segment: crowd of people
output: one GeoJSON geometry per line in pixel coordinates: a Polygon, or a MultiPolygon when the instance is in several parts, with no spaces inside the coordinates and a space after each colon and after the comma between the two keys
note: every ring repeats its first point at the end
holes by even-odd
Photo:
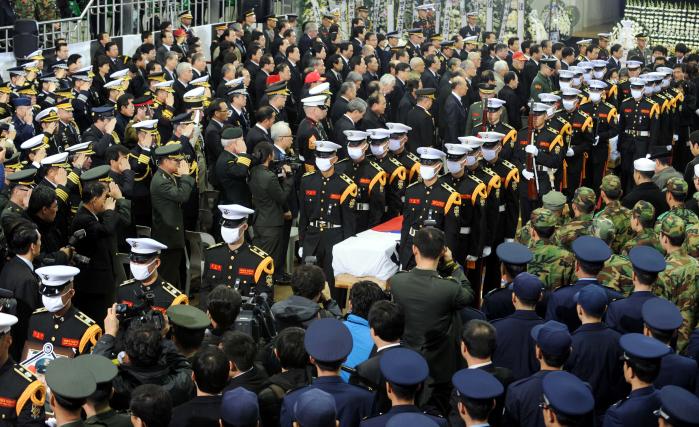
{"type": "Polygon", "coordinates": [[[361,4],[344,35],[333,12],[299,26],[296,15],[256,17],[254,10],[243,11],[241,21],[214,25],[212,46],[203,46],[193,29],[190,10],[144,34],[135,52],[122,52],[109,33],[100,33],[90,58],[74,53],[64,39],[19,59],[0,89],[0,418],[0,425],[217,426],[349,427],[364,426],[698,426],[699,288],[699,110],[696,104],[699,55],[683,44],[647,46],[650,35],[637,34],[637,47],[627,52],[606,33],[565,44],[514,38],[503,40],[480,28],[473,12],[458,34],[437,34],[428,16],[431,5],[419,6],[417,19],[405,33],[375,31],[361,4]],[[400,270],[387,281],[357,280],[348,291],[334,282],[333,247],[342,241],[397,218],[401,225],[396,260],[400,270]],[[216,241],[202,252],[200,268],[189,264],[198,248],[191,232],[209,233],[216,241]]]}

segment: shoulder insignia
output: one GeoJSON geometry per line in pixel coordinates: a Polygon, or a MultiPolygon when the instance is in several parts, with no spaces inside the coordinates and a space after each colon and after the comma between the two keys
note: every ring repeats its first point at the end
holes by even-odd
{"type": "Polygon", "coordinates": [[[447,183],[446,182],[442,182],[442,187],[449,192],[452,193],[456,192],[456,190],[447,183]]]}
{"type": "Polygon", "coordinates": [[[550,144],[549,146],[549,150],[552,151],[557,145],[561,150],[563,147],[563,140],[562,135],[557,135],[550,144]]]}
{"type": "Polygon", "coordinates": [[[613,97],[617,95],[618,89],[617,85],[615,84],[611,86],[611,87],[608,91],[608,97],[613,97]]]}
{"type": "Polygon", "coordinates": [[[257,267],[254,274],[254,282],[257,283],[260,279],[264,273],[270,276],[274,274],[274,266],[273,259],[269,256],[268,256],[262,260],[262,261],[257,267]]]}
{"type": "Polygon", "coordinates": [[[401,164],[400,167],[397,167],[390,176],[389,183],[392,183],[397,176],[400,181],[405,181],[407,177],[407,172],[405,168],[401,164]]]}
{"type": "Polygon", "coordinates": [[[509,188],[511,182],[518,183],[520,182],[519,172],[517,168],[512,168],[505,179],[505,188],[509,188]]]}
{"type": "Polygon", "coordinates": [[[617,111],[615,107],[611,106],[610,110],[607,115],[607,121],[610,123],[615,119],[617,115],[617,111]]]}
{"type": "Polygon", "coordinates": [[[656,103],[655,102],[651,108],[649,116],[651,118],[657,118],[660,116],[661,112],[661,107],[656,103]]]}
{"type": "Polygon", "coordinates": [[[315,173],[315,171],[308,171],[304,173],[303,176],[304,177],[311,175],[315,173]]]}
{"type": "Polygon", "coordinates": [[[412,181],[415,175],[418,174],[419,174],[420,163],[419,162],[415,162],[417,163],[414,163],[410,170],[408,177],[408,179],[412,181]]]}
{"type": "Polygon", "coordinates": [[[269,256],[265,251],[257,246],[253,245],[250,245],[249,248],[252,253],[258,256],[263,259],[269,256]]]}
{"type": "Polygon", "coordinates": [[[416,181],[414,182],[410,184],[409,184],[407,188],[409,188],[421,182],[422,181],[416,181]]]}
{"type": "Polygon", "coordinates": [[[81,94],[78,95],[77,98],[79,100],[86,103],[88,100],[87,96],[86,95],[81,93],[81,94]]]}
{"type": "Polygon", "coordinates": [[[354,182],[350,177],[345,174],[340,174],[340,178],[344,181],[349,185],[355,184],[354,183],[354,182]]]}
{"type": "Polygon", "coordinates": [[[384,171],[384,169],[377,163],[373,161],[371,161],[369,162],[372,167],[378,171],[384,171]]]}
{"type": "Polygon", "coordinates": [[[622,100],[622,104],[625,103],[630,102],[632,99],[632,97],[628,97],[622,100]]]}
{"type": "Polygon", "coordinates": [[[351,196],[352,198],[356,197],[358,193],[358,189],[356,184],[352,181],[344,191],[340,198],[340,204],[344,203],[344,202],[348,196],[351,196]]]}
{"type": "Polygon", "coordinates": [[[238,157],[237,158],[236,163],[238,163],[248,167],[251,165],[252,160],[249,158],[245,156],[240,156],[238,157]]]}
{"type": "Polygon", "coordinates": [[[390,155],[389,160],[394,166],[400,167],[403,166],[402,163],[395,158],[391,156],[390,155]]]}
{"type": "Polygon", "coordinates": [[[119,285],[120,287],[132,284],[136,282],[136,279],[130,279],[123,282],[119,285]]]}
{"type": "Polygon", "coordinates": [[[48,311],[45,307],[41,307],[43,308],[40,308],[34,311],[33,314],[38,314],[48,312],[48,311]]]}
{"type": "Polygon", "coordinates": [[[486,185],[482,182],[478,184],[477,185],[473,192],[471,196],[471,203],[475,206],[479,197],[483,200],[487,198],[488,194],[487,192],[486,185]]]}
{"type": "Polygon", "coordinates": [[[169,283],[164,281],[161,284],[162,289],[175,298],[182,294],[179,290],[169,283]]]}
{"type": "Polygon", "coordinates": [[[411,152],[408,152],[407,155],[407,157],[411,160],[415,162],[419,162],[419,157],[411,152]]]}
{"type": "Polygon", "coordinates": [[[205,250],[212,250],[212,249],[220,247],[224,245],[226,243],[224,242],[220,242],[222,243],[218,243],[210,246],[205,250]]]}
{"type": "Polygon", "coordinates": [[[15,407],[16,415],[19,416],[27,403],[31,400],[33,406],[39,407],[43,407],[45,403],[46,389],[43,383],[32,376],[31,382],[25,389],[17,400],[15,407]]]}
{"type": "Polygon", "coordinates": [[[181,294],[178,296],[172,301],[171,306],[176,305],[180,305],[184,304],[185,305],[189,304],[189,299],[186,294],[181,294]]]}
{"type": "Polygon", "coordinates": [[[77,311],[76,315],[75,313],[75,318],[83,323],[88,326],[91,326],[95,324],[94,320],[93,320],[81,311],[77,311]]]}
{"type": "Polygon", "coordinates": [[[37,379],[32,372],[28,371],[27,369],[22,366],[18,364],[18,365],[15,366],[14,371],[29,382],[33,382],[37,379]]]}
{"type": "Polygon", "coordinates": [[[102,330],[98,324],[92,324],[85,332],[82,337],[80,341],[78,349],[79,353],[83,353],[89,344],[93,347],[97,342],[97,340],[102,336],[102,330]]]}
{"type": "Polygon", "coordinates": [[[501,181],[502,181],[499,175],[495,175],[489,180],[488,185],[488,193],[489,193],[494,189],[498,190],[501,186],[501,181]]]}
{"type": "MultiPolygon", "coordinates": [[[[461,204],[461,197],[459,193],[455,191],[453,191],[450,195],[446,203],[444,210],[445,215],[449,213],[451,209],[452,206],[460,206],[461,204]]],[[[455,210],[456,214],[457,215],[458,215],[458,211],[455,210]]]]}

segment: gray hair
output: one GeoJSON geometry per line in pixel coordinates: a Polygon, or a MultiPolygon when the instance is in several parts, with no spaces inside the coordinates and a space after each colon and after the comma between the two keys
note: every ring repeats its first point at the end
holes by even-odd
{"type": "Polygon", "coordinates": [[[354,71],[350,71],[352,72],[349,72],[346,79],[345,78],[345,82],[361,82],[363,79],[362,75],[358,72],[354,71]]]}
{"type": "Polygon", "coordinates": [[[424,66],[424,60],[423,62],[422,58],[417,57],[413,57],[409,62],[410,68],[414,70],[419,64],[423,64],[424,66]]]}
{"type": "Polygon", "coordinates": [[[179,76],[188,71],[192,71],[192,66],[190,63],[186,62],[181,62],[177,65],[176,70],[176,74],[179,76]]]}
{"type": "Polygon", "coordinates": [[[318,31],[318,27],[316,23],[308,23],[305,28],[305,32],[308,33],[312,31],[318,31]]]}
{"type": "Polygon", "coordinates": [[[473,61],[469,59],[461,62],[461,65],[460,65],[463,70],[467,71],[473,68],[475,68],[475,65],[473,61]]]}
{"type": "Polygon", "coordinates": [[[381,77],[379,81],[380,86],[386,87],[385,86],[395,85],[396,80],[395,76],[389,73],[387,73],[382,76],[381,77]]]}
{"type": "Polygon", "coordinates": [[[175,59],[179,60],[179,55],[177,52],[173,51],[169,51],[165,56],[165,61],[167,61],[174,58],[175,59]]]}
{"type": "Polygon", "coordinates": [[[504,71],[508,71],[509,69],[507,62],[503,60],[497,60],[493,65],[493,71],[497,73],[500,73],[504,71]]]}
{"type": "Polygon", "coordinates": [[[360,98],[355,98],[347,103],[347,112],[359,112],[363,113],[366,111],[367,107],[367,102],[360,98]]]}
{"type": "Polygon", "coordinates": [[[279,121],[274,123],[270,129],[270,133],[272,140],[276,141],[280,137],[290,135],[292,134],[289,124],[283,121],[279,121]]]}
{"type": "Polygon", "coordinates": [[[346,81],[341,84],[339,91],[339,95],[345,95],[349,91],[356,88],[356,84],[352,81],[346,81]]]}

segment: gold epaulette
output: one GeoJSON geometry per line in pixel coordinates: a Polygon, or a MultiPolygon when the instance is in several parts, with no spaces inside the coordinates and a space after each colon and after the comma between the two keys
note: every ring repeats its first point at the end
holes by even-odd
{"type": "Polygon", "coordinates": [[[249,248],[252,253],[258,256],[263,259],[268,257],[270,255],[262,249],[257,246],[253,245],[250,245],[249,248]]]}
{"type": "Polygon", "coordinates": [[[419,163],[419,157],[411,152],[408,152],[407,155],[408,158],[413,161],[419,163]]]}
{"type": "Polygon", "coordinates": [[[517,130],[513,129],[515,128],[510,127],[512,130],[504,137],[502,142],[503,144],[516,140],[517,134],[517,130]]]}
{"type": "Polygon", "coordinates": [[[449,213],[453,205],[454,206],[460,206],[461,204],[461,196],[458,192],[454,191],[450,194],[450,195],[445,205],[444,211],[445,215],[449,213]]]}
{"type": "Polygon", "coordinates": [[[237,157],[236,162],[245,166],[248,167],[250,166],[252,161],[251,158],[246,157],[242,156],[238,156],[240,157],[237,157]]]}
{"type": "Polygon", "coordinates": [[[69,197],[68,193],[59,187],[57,187],[56,186],[55,191],[56,196],[64,202],[68,202],[67,201],[69,197]]]}
{"type": "Polygon", "coordinates": [[[421,163],[417,162],[411,167],[408,178],[410,180],[412,180],[414,175],[419,173],[420,164],[421,163]]]}
{"type": "Polygon", "coordinates": [[[661,108],[659,104],[657,103],[653,103],[649,115],[650,118],[657,118],[660,116],[661,112],[661,108]]]}
{"type": "Polygon", "coordinates": [[[79,353],[83,353],[89,344],[93,346],[97,343],[97,340],[102,336],[102,330],[100,326],[96,324],[91,324],[85,332],[82,337],[80,341],[78,349],[79,353]]]}
{"type": "Polygon", "coordinates": [[[268,256],[258,265],[254,274],[254,282],[257,283],[262,276],[263,273],[266,273],[268,275],[274,275],[274,266],[273,259],[269,256],[268,256]]]}
{"type": "Polygon", "coordinates": [[[608,92],[608,97],[612,97],[617,95],[618,89],[616,84],[612,85],[608,92]]]}
{"type": "MultiPolygon", "coordinates": [[[[43,383],[39,380],[32,376],[31,382],[25,389],[17,400],[15,407],[16,415],[19,417],[24,407],[30,399],[34,406],[40,408],[45,405],[46,389],[43,383]]],[[[15,372],[19,372],[17,368],[15,372]]]]}
{"type": "Polygon", "coordinates": [[[518,183],[520,180],[519,176],[519,172],[517,168],[512,168],[505,179],[505,187],[509,188],[510,182],[514,180],[515,183],[518,183]]]}
{"type": "Polygon", "coordinates": [[[311,175],[315,173],[316,171],[314,170],[312,171],[308,171],[306,172],[302,175],[303,177],[311,175]]]}
{"type": "Polygon", "coordinates": [[[587,117],[586,118],[582,126],[581,127],[581,131],[586,132],[592,129],[593,125],[593,122],[592,117],[581,111],[579,112],[582,114],[587,117]]]}
{"type": "Polygon", "coordinates": [[[341,204],[345,201],[348,196],[356,197],[358,193],[357,185],[353,182],[350,183],[341,196],[340,200],[340,204],[341,204]]]}
{"type": "Polygon", "coordinates": [[[549,151],[551,151],[556,147],[554,146],[559,145],[561,148],[562,150],[563,146],[563,139],[561,135],[557,135],[550,144],[549,147],[549,151]]]}
{"type": "Polygon", "coordinates": [[[377,172],[373,179],[371,181],[368,187],[370,193],[377,182],[381,184],[382,187],[386,185],[387,176],[386,172],[381,169],[381,170],[377,172]]]}
{"type": "Polygon", "coordinates": [[[398,162],[400,166],[395,169],[391,175],[389,179],[389,183],[392,183],[397,176],[401,181],[405,181],[407,177],[407,171],[405,167],[400,164],[400,162],[398,162]]]}
{"type": "Polygon", "coordinates": [[[340,174],[340,178],[344,181],[349,185],[354,184],[354,182],[350,177],[345,174],[340,174]]]}
{"type": "Polygon", "coordinates": [[[185,305],[189,304],[189,300],[186,294],[181,294],[178,296],[172,301],[171,306],[174,305],[185,305]]]}
{"type": "Polygon", "coordinates": [[[472,205],[475,205],[478,198],[479,197],[482,199],[486,199],[488,195],[486,186],[485,184],[481,182],[476,187],[473,192],[471,197],[471,201],[472,205]]]}
{"type": "Polygon", "coordinates": [[[31,314],[37,314],[47,312],[49,311],[44,307],[42,307],[37,309],[31,314]]]}
{"type": "Polygon", "coordinates": [[[78,184],[80,183],[80,177],[73,171],[72,171],[68,174],[67,179],[77,185],[78,184]]]}

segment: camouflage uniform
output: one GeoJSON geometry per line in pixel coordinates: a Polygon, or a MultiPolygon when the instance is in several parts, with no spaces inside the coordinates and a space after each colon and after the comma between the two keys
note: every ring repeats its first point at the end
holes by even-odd
{"type": "MultiPolygon", "coordinates": [[[[570,251],[571,247],[573,241],[580,236],[589,235],[589,227],[593,218],[592,212],[588,214],[583,214],[558,228],[553,237],[554,243],[570,251]]],[[[596,200],[596,195],[594,191],[587,187],[581,187],[576,190],[571,203],[579,206],[584,210],[591,212],[593,210],[596,200]]]]}
{"type": "Polygon", "coordinates": [[[695,224],[686,228],[686,235],[685,240],[683,244],[683,250],[687,255],[695,258],[699,258],[699,224],[695,224]]]}
{"type": "MultiPolygon", "coordinates": [[[[598,280],[608,286],[626,295],[633,291],[633,279],[632,281],[633,268],[630,260],[626,257],[613,253],[610,258],[606,261],[603,268],[598,275],[598,280]]],[[[590,229],[590,234],[599,238],[609,245],[615,238],[615,229],[614,224],[610,218],[604,217],[596,217],[592,222],[590,229]]]]}
{"type": "MultiPolygon", "coordinates": [[[[629,251],[634,247],[644,245],[653,247],[662,253],[664,253],[658,239],[658,237],[655,231],[649,228],[645,228],[638,233],[633,235],[630,240],[626,242],[621,251],[621,255],[628,256],[629,251]]],[[[632,215],[638,218],[643,223],[650,223],[655,215],[655,210],[652,204],[646,201],[641,200],[635,204],[632,210],[632,215]]]]}
{"type": "MultiPolygon", "coordinates": [[[[557,219],[556,226],[559,227],[563,225],[563,215],[561,214],[566,202],[566,197],[561,192],[552,190],[545,194],[542,198],[543,207],[552,211],[557,219]]],[[[531,223],[534,219],[533,212],[529,221],[519,229],[515,237],[516,240],[526,246],[530,247],[534,244],[531,240],[531,230],[532,228],[531,223]]]]}
{"type": "MultiPolygon", "coordinates": [[[[684,207],[684,203],[670,209],[659,216],[656,222],[655,229],[656,234],[659,236],[661,222],[669,215],[673,214],[683,219],[686,226],[690,226],[699,223],[699,217],[692,211],[684,207]]],[[[672,193],[674,195],[683,195],[686,197],[688,189],[688,185],[684,178],[672,177],[667,181],[666,186],[667,191],[672,193]]]]}
{"type": "Polygon", "coordinates": [[[46,21],[58,19],[58,9],[55,0],[18,0],[14,2],[14,9],[19,19],[29,19],[41,21],[46,21]]]}
{"type": "MultiPolygon", "coordinates": [[[[533,256],[532,261],[528,264],[527,271],[532,274],[540,278],[544,284],[545,290],[550,292],[560,287],[568,285],[575,279],[574,275],[575,257],[571,252],[552,243],[550,239],[541,239],[531,243],[531,249],[533,256]]],[[[543,208],[538,208],[532,212],[533,220],[533,227],[538,228],[555,227],[557,223],[556,217],[549,209],[543,208]]]]}
{"type": "MultiPolygon", "coordinates": [[[[621,205],[620,200],[610,200],[601,211],[596,214],[594,218],[609,218],[613,224],[614,230],[614,239],[608,243],[613,253],[619,254],[621,249],[632,236],[633,232],[630,225],[631,211],[627,208],[621,205]]],[[[616,193],[621,194],[621,180],[615,175],[607,175],[602,180],[600,188],[605,194],[616,193]]]]}
{"type": "MultiPolygon", "coordinates": [[[[699,276],[699,262],[694,258],[688,255],[680,248],[666,256],[667,268],[660,273],[654,290],[655,294],[665,298],[677,305],[681,312],[684,320],[679,332],[677,349],[680,353],[687,344],[691,333],[696,325],[697,313],[697,280],[699,276]]],[[[679,216],[672,214],[665,217],[661,224],[660,232],[672,238],[685,236],[686,227],[685,222],[679,216]]]]}

